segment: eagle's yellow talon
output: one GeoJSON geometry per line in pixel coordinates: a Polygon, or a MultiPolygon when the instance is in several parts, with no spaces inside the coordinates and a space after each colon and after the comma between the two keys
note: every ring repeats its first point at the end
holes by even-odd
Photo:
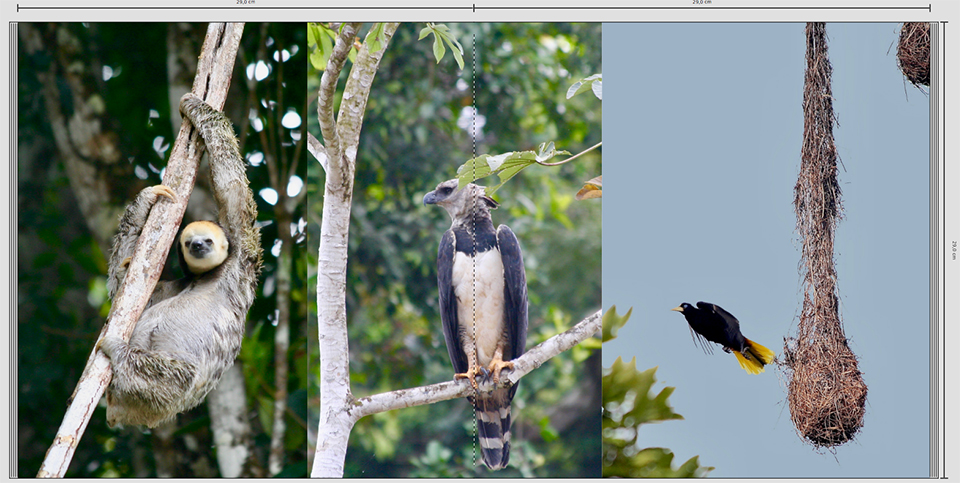
{"type": "Polygon", "coordinates": [[[500,381],[500,372],[504,369],[513,369],[515,364],[511,361],[504,361],[501,359],[493,359],[488,367],[488,371],[493,374],[493,382],[498,385],[500,381]]]}
{"type": "Polygon", "coordinates": [[[454,380],[465,379],[469,380],[474,389],[479,389],[479,385],[476,381],[476,377],[480,372],[480,368],[477,366],[471,365],[466,373],[456,373],[454,376],[454,380]]]}

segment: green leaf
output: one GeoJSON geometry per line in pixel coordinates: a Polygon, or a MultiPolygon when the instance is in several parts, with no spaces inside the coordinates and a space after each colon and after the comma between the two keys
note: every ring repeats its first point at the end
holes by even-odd
{"type": "Polygon", "coordinates": [[[594,337],[590,337],[581,342],[577,347],[580,347],[585,349],[592,350],[600,349],[602,346],[602,341],[594,337]]]}
{"type": "Polygon", "coordinates": [[[457,169],[457,176],[460,181],[459,188],[463,188],[467,184],[494,174],[498,175],[500,182],[494,185],[486,187],[486,194],[491,195],[495,192],[506,182],[524,169],[538,162],[542,162],[560,154],[571,154],[566,151],[557,151],[552,142],[541,144],[537,152],[531,151],[508,152],[497,155],[484,154],[469,160],[457,169]]]}
{"type": "Polygon", "coordinates": [[[314,69],[319,71],[323,71],[325,67],[325,60],[322,54],[319,50],[315,50],[309,54],[309,59],[311,64],[314,69]]]}
{"type": "Polygon", "coordinates": [[[619,356],[612,366],[604,369],[602,380],[603,415],[602,419],[603,477],[690,477],[703,476],[714,468],[699,466],[698,457],[692,458],[674,470],[672,463],[675,455],[667,448],[640,448],[640,428],[644,424],[673,420],[683,420],[682,416],[674,412],[667,400],[675,388],[667,386],[655,393],[652,389],[656,382],[655,368],[637,372],[635,358],[626,364],[619,356]]]}
{"type": "Polygon", "coordinates": [[[566,94],[566,98],[569,99],[576,95],[592,89],[595,95],[602,100],[602,92],[599,87],[594,89],[593,84],[602,82],[602,74],[595,74],[578,81],[571,85],[566,94]]]}
{"type": "Polygon", "coordinates": [[[431,24],[428,24],[428,26],[423,28],[420,32],[418,40],[421,40],[431,33],[433,32],[433,27],[432,29],[431,24]]]}
{"type": "MultiPolygon", "coordinates": [[[[310,52],[308,57],[312,67],[319,71],[324,71],[328,60],[332,52],[337,36],[335,32],[324,24],[320,23],[310,23],[308,26],[308,32],[310,52]]],[[[355,51],[351,48],[349,57],[352,63],[355,59],[355,51]]]]}
{"type": "Polygon", "coordinates": [[[559,434],[557,432],[550,424],[549,417],[543,417],[538,423],[540,430],[540,434],[543,440],[547,442],[555,441],[559,438],[559,434]]]}
{"type": "Polygon", "coordinates": [[[625,324],[632,314],[632,307],[622,316],[617,315],[615,304],[603,315],[602,324],[602,342],[606,342],[617,337],[618,330],[625,324]]]}
{"type": "Polygon", "coordinates": [[[383,23],[375,23],[366,37],[364,42],[367,44],[369,53],[378,53],[382,48],[386,41],[383,23]]]}
{"type": "Polygon", "coordinates": [[[433,50],[436,60],[438,64],[442,59],[445,53],[445,48],[441,39],[439,35],[435,35],[434,39],[433,50]]]}
{"type": "MultiPolygon", "coordinates": [[[[444,33],[443,37],[445,41],[449,44],[451,51],[461,71],[464,67],[463,54],[463,47],[459,42],[452,34],[448,33],[444,33]]],[[[446,28],[445,26],[442,27],[446,28]]]]}
{"type": "Polygon", "coordinates": [[[420,30],[418,41],[432,33],[434,37],[433,52],[437,63],[439,64],[445,54],[446,48],[444,44],[448,44],[461,71],[464,67],[463,54],[463,50],[462,46],[455,37],[451,34],[449,29],[446,25],[440,24],[427,23],[427,26],[420,30]]]}
{"type": "Polygon", "coordinates": [[[656,381],[655,377],[656,367],[641,372],[636,370],[636,357],[628,364],[618,357],[611,368],[605,368],[602,380],[603,386],[604,428],[622,426],[634,427],[647,423],[684,418],[680,415],[675,413],[666,400],[675,388],[665,387],[651,398],[651,389],[656,381]]]}

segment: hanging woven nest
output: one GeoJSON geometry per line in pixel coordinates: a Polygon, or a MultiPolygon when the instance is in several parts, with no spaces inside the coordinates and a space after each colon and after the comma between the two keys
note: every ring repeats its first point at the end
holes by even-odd
{"type": "Polygon", "coordinates": [[[799,434],[816,447],[832,447],[850,441],[862,426],[867,388],[858,367],[857,358],[848,345],[839,314],[839,302],[833,256],[835,230],[842,211],[837,169],[838,158],[832,131],[835,120],[832,104],[831,78],[832,70],[827,54],[825,25],[821,23],[807,24],[807,63],[804,92],[804,130],[800,171],[795,189],[795,210],[797,218],[797,230],[802,239],[801,271],[804,281],[804,298],[797,337],[786,340],[784,352],[791,418],[799,434]]]}
{"type": "Polygon", "coordinates": [[[817,328],[813,317],[800,319],[804,336],[788,340],[785,354],[792,376],[789,386],[788,399],[791,418],[799,434],[816,447],[833,447],[851,440],[862,426],[867,389],[859,370],[856,357],[839,334],[825,334],[810,337],[809,330],[817,328]]]}
{"type": "Polygon", "coordinates": [[[903,24],[900,35],[897,55],[898,65],[905,77],[915,85],[930,86],[930,27],[929,23],[912,22],[903,24]]]}

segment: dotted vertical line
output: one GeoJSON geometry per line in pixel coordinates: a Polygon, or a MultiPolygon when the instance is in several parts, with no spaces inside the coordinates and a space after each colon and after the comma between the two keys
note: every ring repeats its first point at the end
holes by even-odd
{"type": "MultiPolygon", "coordinates": [[[[472,300],[473,326],[474,363],[479,367],[479,350],[477,338],[477,314],[476,305],[477,299],[476,286],[477,262],[476,221],[478,194],[471,190],[473,201],[471,216],[472,227],[471,231],[472,243],[472,255],[473,273],[472,284],[473,296],[472,300]]],[[[477,114],[476,101],[476,34],[472,35],[472,75],[471,86],[472,104],[471,121],[472,159],[477,158],[476,135],[476,118],[477,114]]],[[[474,407],[474,430],[473,447],[475,466],[480,466],[477,449],[477,444],[479,439],[478,426],[479,422],[476,413],[479,407],[479,390],[475,388],[474,407]]],[[[476,179],[476,162],[472,166],[473,172],[471,177],[476,179]]]]}

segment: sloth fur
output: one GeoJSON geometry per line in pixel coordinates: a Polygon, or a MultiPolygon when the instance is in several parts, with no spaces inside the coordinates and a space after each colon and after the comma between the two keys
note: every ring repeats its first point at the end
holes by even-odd
{"type": "MultiPolygon", "coordinates": [[[[112,427],[120,424],[141,425],[152,428],[199,404],[218,383],[222,375],[233,363],[239,352],[245,328],[246,314],[254,300],[261,264],[260,234],[255,222],[258,214],[230,121],[191,93],[181,98],[180,111],[200,132],[208,152],[212,183],[219,210],[218,223],[204,221],[191,223],[183,230],[178,243],[183,279],[159,282],[128,341],[105,335],[99,346],[110,359],[114,375],[107,390],[107,423],[112,427]]],[[[131,256],[150,210],[160,197],[175,198],[172,190],[162,185],[143,189],[122,216],[109,264],[108,288],[111,300],[120,289],[131,256]]]]}

